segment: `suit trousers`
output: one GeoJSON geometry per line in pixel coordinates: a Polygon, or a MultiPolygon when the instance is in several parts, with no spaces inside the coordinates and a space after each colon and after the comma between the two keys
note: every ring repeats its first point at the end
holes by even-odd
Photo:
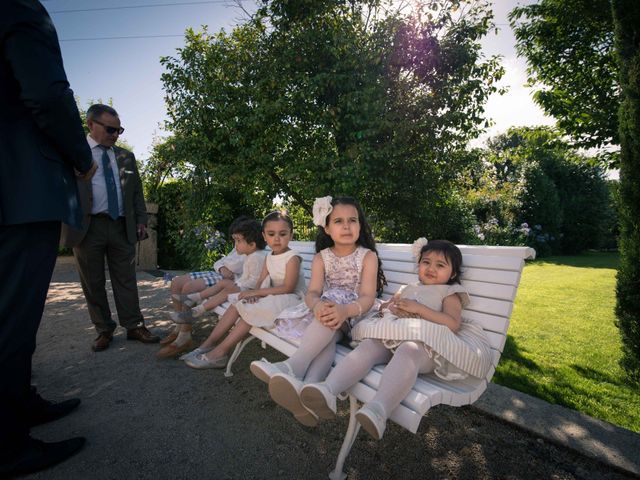
{"type": "Polygon", "coordinates": [[[92,216],[90,224],[84,239],[73,250],[91,320],[99,334],[113,332],[117,326],[112,318],[106,290],[105,257],[107,264],[117,312],[120,325],[129,330],[145,324],[140,310],[135,265],[135,246],[127,240],[125,220],[122,216],[116,220],[102,214],[92,216]]]}
{"type": "Polygon", "coordinates": [[[4,456],[11,455],[20,449],[29,436],[26,407],[32,395],[30,384],[31,379],[32,357],[36,344],[36,335],[41,320],[47,294],[57,256],[60,231],[60,222],[38,222],[13,225],[0,225],[0,279],[2,279],[2,295],[0,295],[0,462],[7,460],[4,456]]]}

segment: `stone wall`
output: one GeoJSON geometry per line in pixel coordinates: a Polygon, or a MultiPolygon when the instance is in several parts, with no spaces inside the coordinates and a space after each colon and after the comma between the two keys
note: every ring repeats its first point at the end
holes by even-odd
{"type": "Polygon", "coordinates": [[[136,262],[137,270],[153,270],[157,269],[157,246],[158,204],[152,203],[146,203],[146,207],[148,218],[147,230],[149,237],[141,242],[137,242],[136,247],[136,262]]]}

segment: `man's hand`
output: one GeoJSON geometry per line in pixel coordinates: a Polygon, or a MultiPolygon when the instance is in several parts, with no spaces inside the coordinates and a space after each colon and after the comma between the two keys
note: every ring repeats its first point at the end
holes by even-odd
{"type": "Polygon", "coordinates": [[[76,171],[76,176],[82,180],[85,181],[89,181],[94,175],[96,171],[98,166],[97,162],[93,161],[90,168],[87,172],[83,173],[76,171]]]}
{"type": "Polygon", "coordinates": [[[146,230],[146,225],[142,224],[137,224],[137,237],[138,241],[144,240],[144,239],[148,238],[148,236],[146,230]]]}

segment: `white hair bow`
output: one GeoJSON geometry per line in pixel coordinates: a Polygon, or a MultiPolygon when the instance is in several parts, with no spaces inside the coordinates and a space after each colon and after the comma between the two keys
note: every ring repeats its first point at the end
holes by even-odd
{"type": "Polygon", "coordinates": [[[420,238],[419,238],[413,243],[412,248],[412,252],[414,260],[416,264],[420,261],[420,256],[422,248],[426,245],[427,245],[428,241],[426,238],[422,237],[420,238]]]}
{"type": "Polygon", "coordinates": [[[331,213],[333,208],[331,204],[332,198],[331,196],[326,196],[324,197],[319,197],[315,199],[312,210],[314,224],[323,228],[326,224],[326,220],[327,216],[331,213]]]}

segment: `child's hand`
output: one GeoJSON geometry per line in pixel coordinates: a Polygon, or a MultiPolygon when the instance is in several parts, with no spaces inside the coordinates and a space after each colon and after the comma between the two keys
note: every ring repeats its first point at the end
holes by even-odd
{"type": "Polygon", "coordinates": [[[378,310],[379,311],[381,312],[386,309],[389,309],[393,302],[392,298],[391,300],[386,301],[381,303],[378,310]]]}
{"type": "Polygon", "coordinates": [[[319,321],[324,325],[329,328],[333,330],[338,330],[347,318],[347,310],[344,305],[330,304],[324,310],[322,315],[320,316],[319,321]]]}
{"type": "Polygon", "coordinates": [[[413,300],[403,299],[399,299],[392,304],[389,308],[391,312],[395,315],[399,317],[414,317],[420,313],[421,305],[417,301],[413,300]]]}
{"type": "Polygon", "coordinates": [[[219,273],[226,279],[232,279],[235,277],[234,276],[233,272],[226,267],[224,266],[223,266],[219,269],[219,273]]]}
{"type": "Polygon", "coordinates": [[[325,310],[331,305],[333,305],[332,303],[321,300],[314,305],[314,306],[312,310],[316,319],[322,323],[321,319],[324,314],[325,314],[325,310]]]}
{"type": "Polygon", "coordinates": [[[244,291],[239,293],[238,296],[238,300],[242,300],[246,303],[255,303],[259,298],[260,297],[256,295],[255,291],[247,290],[249,291],[244,291]]]}

